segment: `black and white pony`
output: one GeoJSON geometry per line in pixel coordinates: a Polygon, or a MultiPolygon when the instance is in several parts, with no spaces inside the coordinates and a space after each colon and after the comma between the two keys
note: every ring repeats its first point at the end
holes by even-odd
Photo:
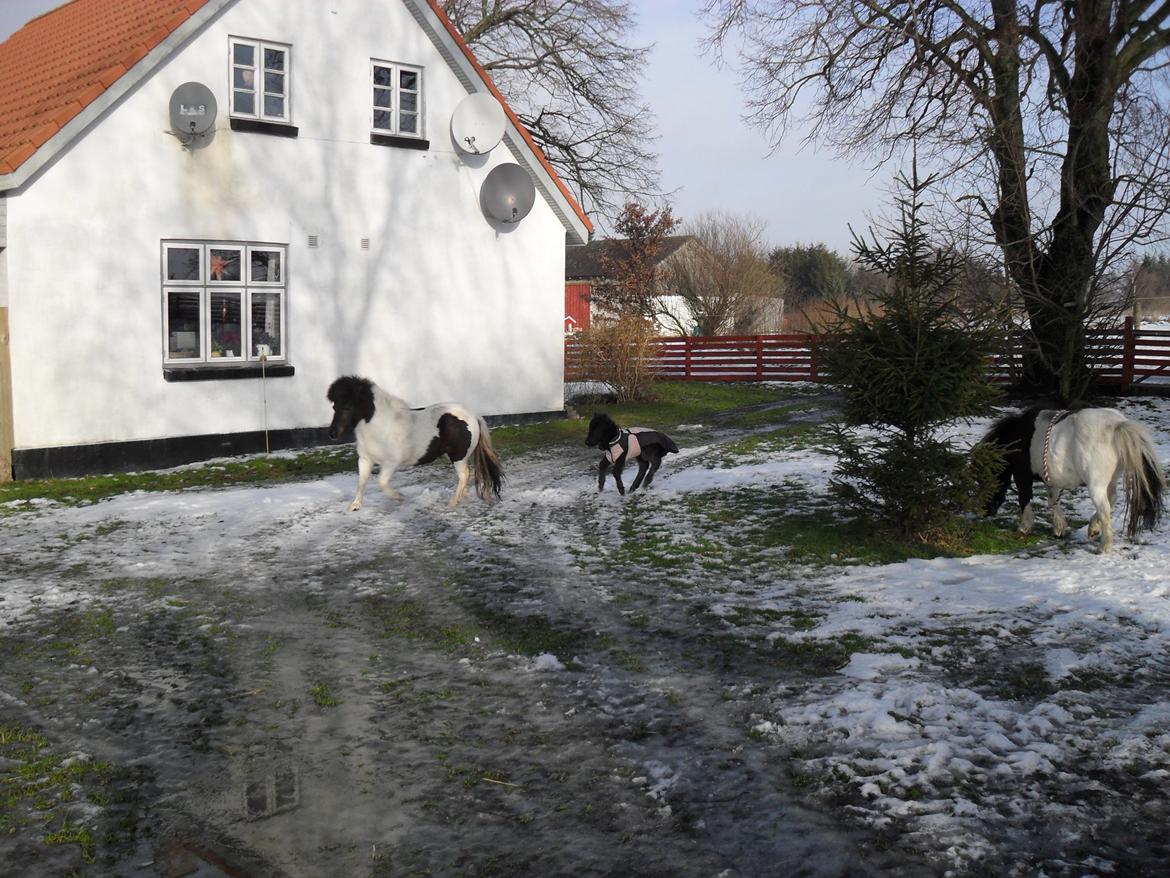
{"type": "Polygon", "coordinates": [[[603,491],[607,472],[612,468],[614,479],[620,494],[624,495],[625,491],[622,476],[624,466],[630,462],[637,462],[638,472],[630,488],[631,493],[637,490],[645,481],[646,488],[650,486],[664,456],[668,453],[678,453],[678,447],[667,435],[655,430],[637,427],[621,428],[605,413],[599,413],[592,417],[585,442],[586,446],[602,448],[605,452],[600,461],[598,475],[598,491],[603,491]]]}
{"type": "Polygon", "coordinates": [[[336,439],[353,430],[356,440],[359,479],[356,496],[348,508],[352,512],[361,508],[366,485],[375,463],[381,465],[377,483],[387,496],[399,500],[401,496],[389,483],[394,472],[401,467],[428,463],[445,454],[453,463],[459,482],[447,508],[454,508],[466,495],[472,462],[474,466],[477,493],[486,503],[491,501],[489,491],[498,498],[504,476],[500,460],[491,443],[490,432],[484,420],[458,403],[442,403],[420,408],[411,408],[402,400],[388,393],[369,380],[355,376],[343,376],[333,382],[326,395],[333,406],[334,414],[329,430],[329,438],[336,439]]]}
{"type": "Polygon", "coordinates": [[[1019,530],[1027,534],[1035,521],[1032,503],[1034,480],[1040,480],[1047,484],[1055,537],[1062,537],[1069,529],[1058,505],[1062,491],[1086,485],[1096,510],[1089,524],[1088,535],[1091,540],[1100,535],[1102,552],[1111,552],[1113,540],[1112,513],[1118,475],[1124,478],[1127,504],[1126,534],[1131,540],[1139,529],[1154,529],[1161,517],[1166,483],[1147,429],[1111,408],[1088,408],[1071,412],[1035,407],[997,421],[982,440],[1006,450],[997,490],[988,504],[986,514],[993,515],[1005,499],[1010,481],[1015,480],[1021,512],[1019,530]]]}

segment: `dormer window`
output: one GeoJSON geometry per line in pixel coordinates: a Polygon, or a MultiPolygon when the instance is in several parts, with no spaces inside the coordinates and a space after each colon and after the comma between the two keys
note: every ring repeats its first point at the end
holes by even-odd
{"type": "Polygon", "coordinates": [[[422,117],[422,88],[423,72],[421,68],[394,62],[372,61],[372,129],[375,134],[420,138],[424,136],[422,117]]]}
{"type": "Polygon", "coordinates": [[[290,122],[289,72],[291,59],[290,46],[248,39],[230,38],[231,75],[231,117],[253,119],[260,121],[286,124],[290,122]]]}

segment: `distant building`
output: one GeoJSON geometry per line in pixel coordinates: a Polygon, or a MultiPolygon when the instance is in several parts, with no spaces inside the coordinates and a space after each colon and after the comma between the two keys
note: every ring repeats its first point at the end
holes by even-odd
{"type": "MultiPolygon", "coordinates": [[[[607,279],[607,257],[616,258],[624,242],[620,239],[599,239],[582,246],[567,246],[565,260],[565,298],[566,332],[587,329],[598,310],[592,300],[592,290],[601,282],[607,279]]],[[[688,248],[701,246],[693,235],[666,236],[657,264],[659,268],[668,266],[671,261],[688,248]]],[[[681,299],[665,289],[660,299],[664,309],[674,313],[683,326],[691,322],[689,310],[681,299]]],[[[659,330],[665,334],[680,334],[673,322],[659,321],[659,330]]]]}

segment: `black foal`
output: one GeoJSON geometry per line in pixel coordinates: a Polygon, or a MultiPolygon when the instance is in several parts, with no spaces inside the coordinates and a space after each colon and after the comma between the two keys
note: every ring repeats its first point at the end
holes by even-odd
{"type": "Polygon", "coordinates": [[[637,461],[638,473],[630,488],[631,494],[645,482],[645,487],[649,487],[666,453],[678,453],[678,446],[665,434],[655,430],[637,427],[622,429],[605,413],[599,413],[591,420],[585,444],[590,447],[604,448],[605,452],[599,464],[598,479],[598,492],[604,489],[606,473],[612,469],[614,479],[620,494],[624,495],[625,489],[621,477],[626,462],[637,461]]]}

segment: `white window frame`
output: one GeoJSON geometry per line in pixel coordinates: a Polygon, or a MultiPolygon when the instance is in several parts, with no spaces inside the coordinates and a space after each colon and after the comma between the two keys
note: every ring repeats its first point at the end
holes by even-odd
{"type": "Polygon", "coordinates": [[[242,241],[198,240],[163,240],[161,250],[163,363],[168,366],[240,365],[260,362],[260,357],[253,353],[253,306],[255,297],[264,294],[277,296],[279,315],[278,337],[280,341],[280,353],[266,356],[267,362],[284,363],[288,361],[288,281],[287,244],[242,241]],[[197,293],[199,297],[199,354],[195,357],[170,357],[169,295],[173,293],[197,293]],[[240,351],[233,357],[213,356],[211,305],[213,294],[218,292],[238,296],[240,304],[240,351]],[[193,281],[167,280],[168,252],[173,249],[199,249],[201,279],[193,281]],[[215,249],[233,249],[240,253],[240,280],[214,280],[210,269],[211,251],[215,249]],[[251,281],[251,255],[254,249],[279,253],[280,277],[278,281],[251,281]]]}
{"type": "Polygon", "coordinates": [[[420,139],[425,139],[424,86],[425,77],[423,66],[380,60],[371,58],[370,69],[370,92],[371,112],[370,121],[372,133],[420,139]],[[401,131],[401,96],[403,92],[400,74],[405,71],[417,74],[417,90],[407,91],[417,95],[416,108],[413,112],[417,119],[417,131],[401,131]],[[375,80],[376,68],[386,68],[392,71],[392,86],[377,85],[375,80]],[[387,90],[392,93],[391,107],[378,106],[373,99],[377,90],[387,90]],[[375,121],[377,112],[388,110],[391,114],[391,128],[378,127],[375,121]]]}
{"type": "Polygon", "coordinates": [[[229,94],[230,116],[284,124],[291,124],[291,45],[238,37],[230,37],[228,54],[229,76],[228,86],[229,94]],[[277,94],[268,92],[265,86],[267,69],[264,65],[265,50],[278,51],[284,53],[284,69],[280,72],[284,77],[283,105],[284,111],[283,115],[268,114],[265,109],[265,97],[277,94]],[[253,47],[255,63],[251,66],[237,64],[235,60],[235,48],[239,45],[253,47]],[[253,96],[253,112],[239,111],[236,106],[236,91],[249,91],[253,96]],[[253,89],[237,88],[235,79],[236,69],[253,71],[253,89]]]}

